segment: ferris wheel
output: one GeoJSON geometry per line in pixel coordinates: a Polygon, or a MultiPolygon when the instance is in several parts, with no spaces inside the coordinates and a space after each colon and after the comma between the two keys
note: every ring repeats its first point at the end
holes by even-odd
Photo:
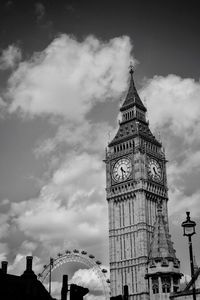
{"type": "Polygon", "coordinates": [[[95,259],[95,256],[91,254],[87,255],[89,254],[85,251],[83,249],[82,251],[75,249],[73,251],[67,250],[63,253],[58,253],[56,258],[50,258],[50,260],[49,264],[43,266],[43,268],[42,272],[38,274],[38,280],[39,280],[43,283],[48,277],[51,285],[51,273],[58,268],[64,264],[71,262],[77,262],[82,264],[93,270],[94,272],[97,276],[101,283],[104,297],[105,297],[105,300],[109,300],[110,298],[110,287],[109,285],[110,281],[107,277],[107,269],[103,268],[100,261],[95,259]]]}

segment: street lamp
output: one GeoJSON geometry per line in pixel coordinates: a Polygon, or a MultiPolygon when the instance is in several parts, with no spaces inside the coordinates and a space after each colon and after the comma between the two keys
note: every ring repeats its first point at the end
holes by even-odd
{"type": "MultiPolygon", "coordinates": [[[[189,249],[190,260],[191,272],[191,277],[193,281],[194,271],[193,254],[192,245],[192,241],[191,236],[196,233],[195,230],[196,223],[190,219],[190,212],[186,212],[186,221],[182,222],[181,227],[182,225],[184,233],[183,235],[188,237],[189,249]]],[[[193,285],[193,300],[196,300],[195,283],[193,285]]]]}

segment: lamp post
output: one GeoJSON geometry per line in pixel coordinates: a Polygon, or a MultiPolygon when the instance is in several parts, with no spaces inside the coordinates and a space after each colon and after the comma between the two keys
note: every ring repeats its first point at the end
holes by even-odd
{"type": "MultiPolygon", "coordinates": [[[[191,277],[193,280],[194,272],[193,253],[192,246],[192,238],[191,240],[192,235],[196,233],[195,230],[196,223],[190,219],[190,212],[186,212],[186,221],[182,222],[181,226],[183,227],[183,231],[184,231],[183,235],[188,237],[189,249],[190,260],[191,272],[191,277]]],[[[196,300],[195,283],[193,285],[193,300],[196,300]]]]}

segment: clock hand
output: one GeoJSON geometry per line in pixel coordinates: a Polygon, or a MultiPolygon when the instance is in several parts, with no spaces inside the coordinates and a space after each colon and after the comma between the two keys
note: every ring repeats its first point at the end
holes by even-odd
{"type": "Polygon", "coordinates": [[[158,174],[155,167],[153,165],[153,170],[155,175],[159,175],[158,174]]]}
{"type": "Polygon", "coordinates": [[[121,169],[120,169],[122,173],[122,177],[124,177],[124,174],[125,172],[122,166],[121,169]]]}

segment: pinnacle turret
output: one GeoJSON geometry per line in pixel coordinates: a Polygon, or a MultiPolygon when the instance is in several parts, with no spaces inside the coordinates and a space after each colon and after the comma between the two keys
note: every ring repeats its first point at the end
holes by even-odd
{"type": "Polygon", "coordinates": [[[176,257],[175,253],[169,232],[168,225],[165,219],[164,215],[162,211],[162,204],[161,200],[158,200],[157,205],[157,214],[152,237],[152,241],[150,245],[150,250],[148,260],[148,265],[146,277],[149,281],[150,289],[150,299],[154,300],[158,299],[163,300],[169,299],[170,292],[177,292],[179,288],[180,279],[182,275],[180,272],[180,262],[176,257]]]}
{"type": "Polygon", "coordinates": [[[162,213],[162,207],[161,203],[158,203],[157,210],[157,214],[156,221],[154,225],[154,229],[152,239],[151,245],[150,247],[149,260],[154,260],[159,259],[164,260],[168,259],[172,260],[176,262],[178,261],[176,257],[174,247],[173,249],[173,244],[171,240],[171,237],[169,233],[167,224],[162,213]]]}

